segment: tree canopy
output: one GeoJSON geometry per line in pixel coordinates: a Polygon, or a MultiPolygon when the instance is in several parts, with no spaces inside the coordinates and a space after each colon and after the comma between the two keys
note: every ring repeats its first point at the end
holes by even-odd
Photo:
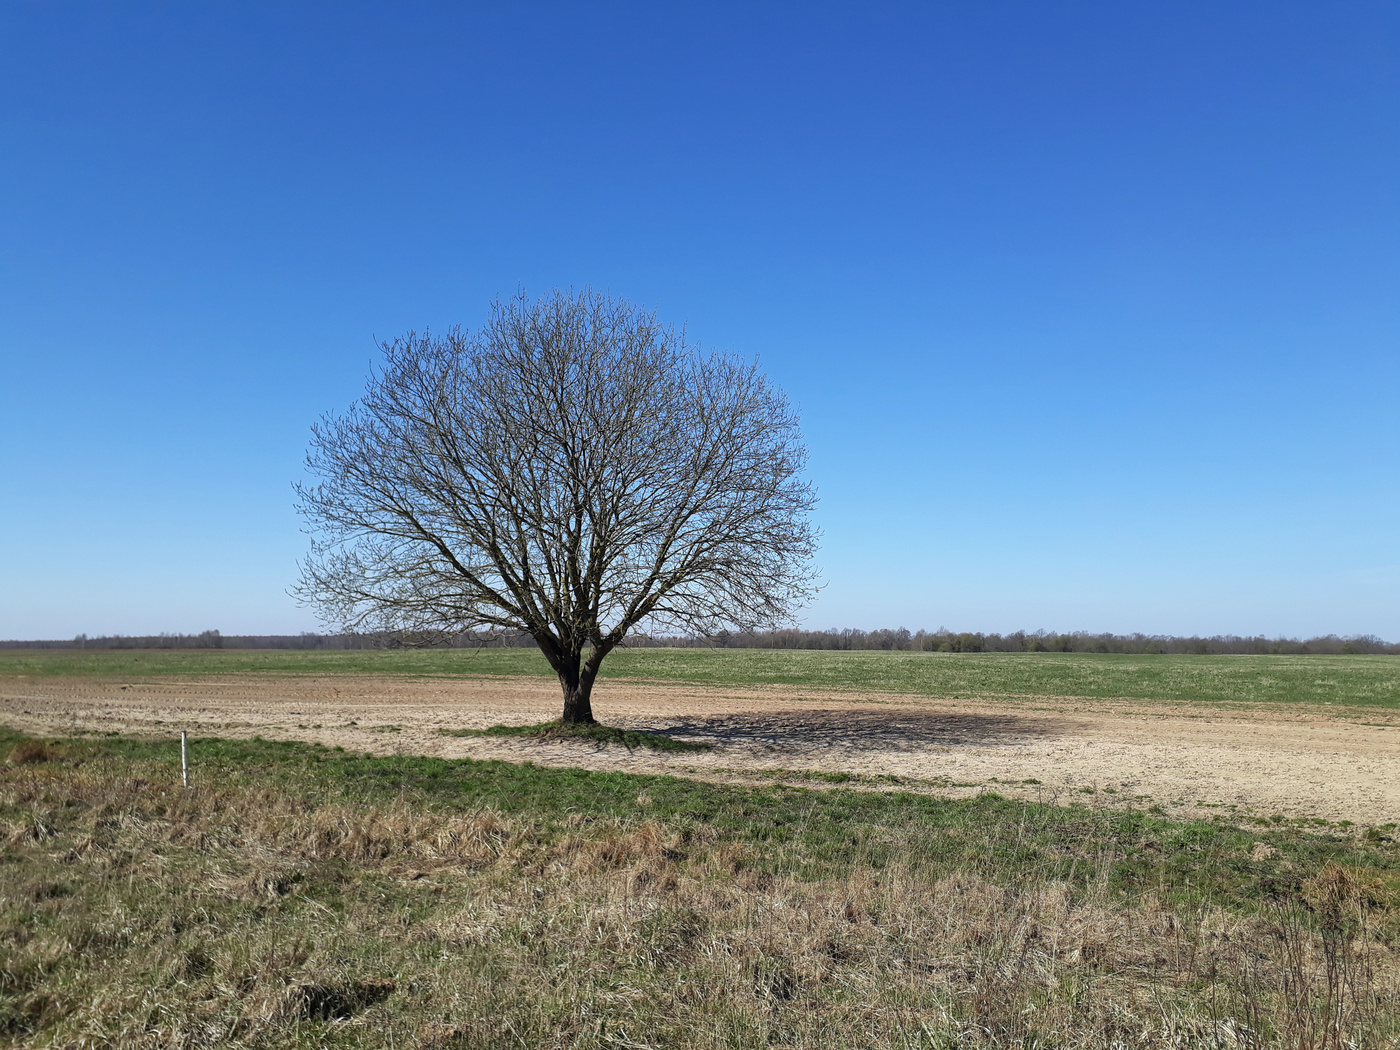
{"type": "Polygon", "coordinates": [[[483,627],[529,632],[562,682],[565,722],[592,722],[591,691],[602,660],[635,626],[698,633],[780,626],[812,595],[816,534],[809,520],[816,492],[803,475],[806,457],[796,413],[753,362],[729,353],[703,352],[647,311],[586,290],[498,302],[478,332],[412,333],[381,345],[385,359],[351,409],[316,424],[306,465],[315,482],[298,486],[299,507],[314,538],[297,593],[340,629],[393,631],[410,638],[433,639],[483,627]]]}

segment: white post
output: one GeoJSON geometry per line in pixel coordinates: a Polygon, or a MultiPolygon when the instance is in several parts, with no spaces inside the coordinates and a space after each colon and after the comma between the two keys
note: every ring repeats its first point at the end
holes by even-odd
{"type": "Polygon", "coordinates": [[[182,782],[184,787],[188,789],[189,783],[187,752],[187,731],[181,730],[181,750],[182,782]]]}

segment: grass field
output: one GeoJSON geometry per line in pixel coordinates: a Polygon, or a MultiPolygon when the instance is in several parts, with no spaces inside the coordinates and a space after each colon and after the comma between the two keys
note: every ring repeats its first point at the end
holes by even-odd
{"type": "MultiPolygon", "coordinates": [[[[951,1050],[956,1047],[1334,1050],[1400,1046],[1400,856],[1394,824],[1223,815],[1197,820],[1104,804],[1048,805],[988,794],[956,800],[889,790],[896,778],[870,778],[865,790],[743,786],[661,776],[403,755],[380,757],[300,742],[193,740],[194,789],[180,788],[177,744],[111,735],[39,740],[0,728],[0,1046],[537,1048],[757,1047],[951,1050]]],[[[1400,708],[1400,661],[1388,656],[1228,657],[646,649],[615,653],[606,667],[614,681],[838,693],[990,698],[1116,698],[1208,704],[1301,703],[1400,708]]],[[[290,695],[279,675],[453,677],[550,674],[532,650],[339,652],[241,651],[0,651],[0,675],[95,677],[118,696],[114,681],[249,674],[290,695]]]]}
{"type": "Polygon", "coordinates": [[[1362,837],[1306,823],[1177,822],[1147,813],[1038,805],[987,795],[963,802],[894,793],[723,786],[679,779],[428,758],[373,758],[291,742],[194,740],[195,789],[181,790],[176,747],[126,738],[36,741],[4,732],[0,750],[0,1044],[66,1047],[902,1047],[1386,1047],[1400,1039],[1400,1000],[1395,951],[1400,934],[1400,852],[1383,829],[1362,837]]]}
{"type": "MultiPolygon", "coordinates": [[[[1003,696],[1117,698],[1199,703],[1307,703],[1400,708],[1400,658],[1389,656],[1217,656],[1032,653],[1016,654],[965,654],[864,651],[854,652],[759,650],[633,649],[610,654],[602,677],[647,679],[710,686],[777,685],[801,689],[882,692],[941,697],[990,697],[1003,696]]],[[[59,675],[136,677],[240,673],[429,675],[433,676],[550,675],[538,651],[521,649],[482,650],[372,651],[0,651],[0,675],[59,675]]]]}

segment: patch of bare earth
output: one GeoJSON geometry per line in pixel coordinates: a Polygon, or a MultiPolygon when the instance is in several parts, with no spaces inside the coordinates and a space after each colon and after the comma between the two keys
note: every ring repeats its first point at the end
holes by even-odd
{"type": "Polygon", "coordinates": [[[773,688],[733,689],[621,680],[606,680],[595,693],[595,711],[610,725],[663,732],[717,746],[705,753],[665,753],[583,742],[441,736],[440,731],[556,718],[561,697],[551,679],[522,677],[429,679],[376,676],[280,677],[248,674],[211,678],[130,680],[0,677],[0,722],[36,735],[105,731],[149,735],[162,733],[305,740],[365,752],[465,757],[719,779],[850,775],[854,787],[894,775],[902,786],[956,797],[988,790],[1049,801],[1125,802],[1198,812],[1205,807],[1372,824],[1400,820],[1400,718],[1390,712],[1263,705],[1231,708],[1060,698],[944,699],[773,688]]]}

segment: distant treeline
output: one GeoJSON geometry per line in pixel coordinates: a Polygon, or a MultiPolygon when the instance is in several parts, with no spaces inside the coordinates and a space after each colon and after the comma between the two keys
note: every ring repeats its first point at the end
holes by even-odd
{"type": "Polygon", "coordinates": [[[139,636],[112,635],[91,637],[81,634],[70,640],[0,641],[0,649],[218,649],[370,649],[383,647],[383,640],[377,636],[304,634],[287,636],[225,636],[215,629],[195,634],[166,634],[139,636]]]}
{"type": "Polygon", "coordinates": [[[219,649],[312,650],[364,650],[411,647],[447,647],[472,649],[486,647],[528,647],[536,645],[532,637],[525,633],[489,632],[471,632],[450,637],[408,637],[386,633],[267,635],[225,635],[216,629],[194,634],[165,634],[142,636],[120,635],[89,637],[83,633],[70,640],[0,640],[0,649],[175,650],[219,649]]]}
{"type": "MultiPolygon", "coordinates": [[[[1332,635],[1301,639],[1232,636],[1186,637],[1164,635],[1025,632],[990,634],[946,630],[912,632],[899,628],[868,631],[853,629],[816,631],[797,629],[739,633],[722,631],[713,636],[693,637],[637,635],[628,639],[628,646],[639,648],[754,648],[808,650],[887,650],[941,652],[1062,652],[1144,654],[1291,654],[1400,654],[1400,645],[1372,636],[1343,637],[1332,635]]],[[[79,636],[70,640],[0,641],[0,649],[254,649],[359,650],[408,647],[494,648],[499,647],[533,648],[535,642],[526,632],[470,632],[450,637],[404,636],[389,634],[224,635],[214,629],[197,634],[164,634],[153,636],[79,636]]]]}
{"type": "Polygon", "coordinates": [[[1210,637],[1076,632],[1062,633],[1019,631],[1007,634],[951,631],[943,627],[933,632],[901,628],[866,631],[855,629],[817,631],[793,629],[741,634],[722,632],[711,638],[633,639],[631,645],[822,650],[890,650],[944,652],[1063,652],[1145,654],[1400,654],[1400,643],[1391,643],[1374,636],[1341,637],[1334,635],[1300,639],[1224,635],[1210,637]]]}

